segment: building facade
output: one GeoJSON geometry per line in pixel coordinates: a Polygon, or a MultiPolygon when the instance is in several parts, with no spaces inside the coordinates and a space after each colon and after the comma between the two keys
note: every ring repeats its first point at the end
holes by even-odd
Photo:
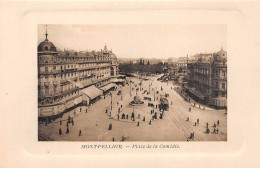
{"type": "Polygon", "coordinates": [[[187,64],[188,85],[187,89],[188,89],[189,94],[201,102],[206,103],[216,108],[227,108],[227,52],[222,49],[219,52],[211,54],[202,55],[197,62],[192,62],[187,64]]]}
{"type": "Polygon", "coordinates": [[[47,117],[59,115],[65,111],[78,105],[84,104],[89,105],[99,97],[102,95],[105,86],[108,87],[112,87],[110,81],[111,77],[116,77],[118,73],[118,64],[116,56],[112,51],[108,51],[106,46],[98,52],[94,51],[90,52],[86,51],[80,51],[80,52],[64,50],[65,51],[57,51],[56,47],[52,42],[48,40],[48,35],[46,29],[46,39],[38,45],[38,117],[47,117]]]}

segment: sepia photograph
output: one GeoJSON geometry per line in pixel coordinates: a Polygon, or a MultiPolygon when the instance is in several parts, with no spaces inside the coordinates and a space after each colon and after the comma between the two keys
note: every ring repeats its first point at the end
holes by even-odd
{"type": "Polygon", "coordinates": [[[212,24],[202,25],[198,24],[174,25],[142,25],[138,24],[128,25],[94,25],[38,24],[37,62],[38,74],[38,115],[34,115],[38,118],[38,141],[105,141],[109,142],[130,141],[184,141],[188,142],[199,141],[227,141],[228,137],[227,132],[227,55],[227,26],[223,24],[212,24]]]}

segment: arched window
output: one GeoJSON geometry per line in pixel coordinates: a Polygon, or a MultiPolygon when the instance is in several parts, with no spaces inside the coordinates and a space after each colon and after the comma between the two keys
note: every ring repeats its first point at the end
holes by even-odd
{"type": "Polygon", "coordinates": [[[45,50],[48,50],[48,48],[49,47],[45,46],[45,50]]]}

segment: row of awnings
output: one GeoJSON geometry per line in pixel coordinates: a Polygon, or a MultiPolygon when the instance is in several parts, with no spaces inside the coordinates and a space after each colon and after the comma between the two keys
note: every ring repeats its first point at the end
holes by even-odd
{"type": "Polygon", "coordinates": [[[91,86],[81,90],[83,93],[91,99],[94,99],[103,94],[103,92],[107,91],[116,86],[114,83],[109,83],[109,84],[104,86],[100,88],[97,88],[93,85],[91,86]]]}

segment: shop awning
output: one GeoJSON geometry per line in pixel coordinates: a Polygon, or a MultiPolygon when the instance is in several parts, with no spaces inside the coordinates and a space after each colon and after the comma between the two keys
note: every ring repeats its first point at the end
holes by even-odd
{"type": "Polygon", "coordinates": [[[102,95],[104,93],[102,91],[97,88],[93,85],[91,86],[86,88],[82,90],[81,91],[87,96],[91,99],[95,99],[97,97],[102,95]]]}
{"type": "Polygon", "coordinates": [[[98,89],[101,89],[102,91],[106,91],[116,86],[114,83],[109,83],[109,84],[104,86],[98,89]]]}
{"type": "Polygon", "coordinates": [[[114,78],[110,80],[112,81],[110,82],[115,82],[113,83],[120,82],[124,82],[125,80],[126,79],[114,78]]]}

